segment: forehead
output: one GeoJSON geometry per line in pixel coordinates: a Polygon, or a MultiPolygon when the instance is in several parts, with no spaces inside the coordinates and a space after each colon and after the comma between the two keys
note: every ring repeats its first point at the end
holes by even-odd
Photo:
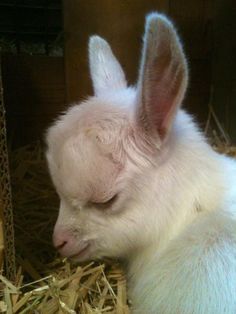
{"type": "Polygon", "coordinates": [[[77,198],[85,201],[87,200],[102,201],[108,199],[116,184],[122,167],[118,160],[114,160],[113,155],[115,147],[114,142],[121,141],[121,132],[123,132],[127,123],[127,116],[119,110],[104,106],[99,108],[95,107],[91,109],[86,104],[86,109],[79,106],[73,108],[53,126],[49,132],[48,141],[48,150],[47,155],[49,166],[53,181],[59,193],[65,194],[72,198],[77,198]]]}
{"type": "Polygon", "coordinates": [[[52,173],[53,171],[54,182],[58,190],[65,195],[85,201],[89,200],[98,201],[106,200],[110,193],[109,191],[114,187],[120,171],[120,166],[112,160],[109,155],[103,154],[98,150],[92,142],[88,140],[85,147],[82,142],[76,140],[76,143],[69,141],[65,144],[60,154],[53,159],[53,166],[51,165],[52,173]],[[76,147],[75,149],[74,143],[76,147]]]}

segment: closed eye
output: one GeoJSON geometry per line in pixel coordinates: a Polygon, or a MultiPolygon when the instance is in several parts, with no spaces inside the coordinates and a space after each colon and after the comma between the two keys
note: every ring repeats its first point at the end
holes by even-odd
{"type": "Polygon", "coordinates": [[[118,195],[119,194],[115,194],[112,198],[105,202],[89,202],[89,205],[92,206],[96,207],[98,209],[105,210],[111,207],[117,199],[118,195]]]}

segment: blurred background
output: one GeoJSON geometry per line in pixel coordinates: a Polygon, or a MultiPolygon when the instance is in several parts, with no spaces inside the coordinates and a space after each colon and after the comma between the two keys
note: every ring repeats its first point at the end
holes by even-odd
{"type": "Polygon", "coordinates": [[[88,93],[92,93],[88,70],[87,45],[89,35],[96,33],[107,39],[111,45],[115,54],[123,66],[130,84],[135,84],[138,69],[142,39],[144,20],[146,13],[156,10],[168,14],[175,23],[183,42],[189,63],[190,71],[190,83],[187,95],[184,102],[187,109],[196,115],[198,121],[204,127],[209,116],[209,105],[210,103],[223,129],[229,136],[232,142],[236,142],[236,7],[235,0],[94,0],[36,0],[0,0],[0,36],[2,75],[7,121],[8,137],[13,147],[19,147],[43,138],[45,129],[48,125],[68,104],[85,98],[88,93]]]}

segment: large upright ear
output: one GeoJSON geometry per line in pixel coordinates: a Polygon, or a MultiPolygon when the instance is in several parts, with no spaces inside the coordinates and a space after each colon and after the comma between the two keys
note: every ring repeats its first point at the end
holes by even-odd
{"type": "Polygon", "coordinates": [[[138,85],[138,108],[137,112],[139,124],[149,137],[151,136],[160,141],[164,140],[170,130],[177,110],[181,104],[186,90],[188,79],[188,71],[185,56],[177,34],[171,22],[163,15],[155,13],[151,13],[146,19],[143,49],[138,85]]]}
{"type": "Polygon", "coordinates": [[[98,95],[108,90],[115,90],[125,88],[127,85],[124,73],[119,63],[113,54],[111,49],[109,45],[105,40],[98,36],[91,36],[89,42],[89,60],[90,72],[93,84],[95,95],[98,95]]]}

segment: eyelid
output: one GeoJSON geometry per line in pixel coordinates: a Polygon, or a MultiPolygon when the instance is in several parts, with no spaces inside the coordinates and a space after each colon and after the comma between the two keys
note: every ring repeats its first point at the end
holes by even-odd
{"type": "Polygon", "coordinates": [[[117,200],[118,194],[115,194],[115,195],[105,202],[89,202],[89,204],[94,205],[96,207],[101,208],[99,209],[104,209],[108,208],[117,200]]]}

